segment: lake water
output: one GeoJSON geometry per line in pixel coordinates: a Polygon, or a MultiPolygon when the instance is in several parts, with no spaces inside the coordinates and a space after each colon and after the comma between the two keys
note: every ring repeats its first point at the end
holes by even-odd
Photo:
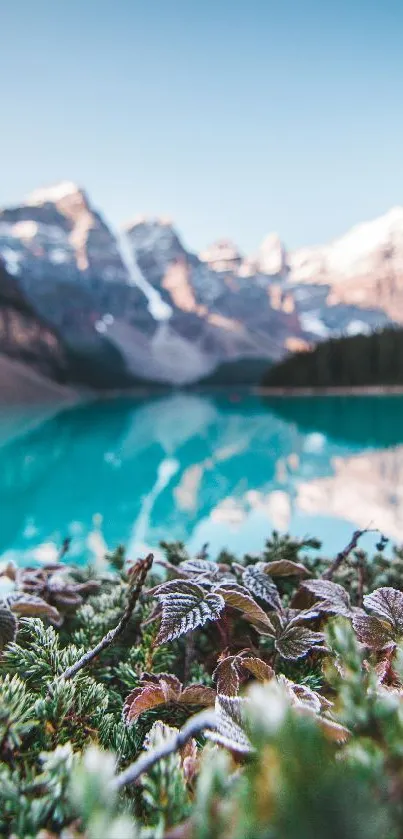
{"type": "MultiPolygon", "coordinates": [[[[121,543],[127,544],[131,558],[159,544],[160,540],[183,540],[193,552],[208,541],[212,554],[225,547],[239,554],[260,551],[273,528],[300,536],[315,535],[323,540],[325,554],[332,554],[345,545],[355,527],[377,526],[397,543],[403,540],[403,399],[399,397],[346,397],[266,400],[233,392],[225,394],[176,393],[165,396],[100,402],[68,409],[44,420],[39,410],[27,409],[0,412],[0,552],[3,558],[12,558],[23,564],[53,558],[66,535],[72,538],[71,556],[81,562],[121,543]]],[[[375,536],[365,537],[373,545],[375,536]]]]}

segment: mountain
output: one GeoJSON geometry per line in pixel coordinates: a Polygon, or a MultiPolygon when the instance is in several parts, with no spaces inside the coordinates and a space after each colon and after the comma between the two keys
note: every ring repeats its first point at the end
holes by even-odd
{"type": "Polygon", "coordinates": [[[289,252],[277,234],[268,234],[254,256],[246,256],[230,240],[218,240],[198,255],[186,249],[170,220],[140,218],[127,225],[123,234],[115,234],[91,203],[87,193],[72,181],[32,192],[20,205],[0,210],[0,253],[10,276],[14,278],[28,306],[57,333],[70,356],[81,359],[75,373],[94,387],[118,388],[143,383],[186,385],[201,381],[224,382],[228,371],[232,382],[240,369],[243,381],[255,381],[256,370],[328,336],[370,331],[403,318],[403,255],[403,209],[395,209],[378,220],[356,228],[331,245],[289,252]]]}

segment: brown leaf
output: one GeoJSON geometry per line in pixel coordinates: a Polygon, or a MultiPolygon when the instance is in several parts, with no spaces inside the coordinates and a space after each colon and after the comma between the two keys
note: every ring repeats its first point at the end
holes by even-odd
{"type": "Polygon", "coordinates": [[[201,684],[193,684],[183,689],[182,683],[172,674],[145,674],[141,678],[141,685],[133,690],[125,700],[123,711],[123,718],[127,724],[133,723],[142,713],[156,707],[169,704],[186,705],[198,705],[205,706],[214,705],[216,693],[213,689],[201,684]]]}
{"type": "Polygon", "coordinates": [[[272,679],[275,674],[271,666],[261,659],[251,655],[242,657],[241,660],[242,667],[254,676],[258,681],[267,681],[272,679]]]}
{"type": "Polygon", "coordinates": [[[237,656],[229,656],[219,662],[213,673],[213,679],[217,686],[218,693],[227,695],[228,696],[234,696],[238,694],[240,683],[239,675],[238,658],[237,656]]]}
{"type": "Polygon", "coordinates": [[[318,721],[327,739],[333,742],[345,742],[351,737],[351,732],[347,728],[336,722],[326,717],[318,717],[318,721]]]}
{"type": "Polygon", "coordinates": [[[156,685],[150,685],[143,687],[139,687],[133,690],[126,699],[123,708],[123,717],[126,724],[131,724],[136,721],[141,714],[156,707],[167,704],[162,688],[156,685]]]}
{"type": "Polygon", "coordinates": [[[242,590],[240,586],[235,586],[227,587],[221,586],[218,590],[227,605],[239,610],[246,619],[259,631],[268,635],[274,636],[274,628],[268,616],[250,595],[242,590]]]}
{"type": "Polygon", "coordinates": [[[298,563],[284,559],[275,561],[264,563],[264,571],[272,576],[294,576],[305,577],[310,576],[310,573],[306,567],[300,563],[298,563]]]}
{"type": "Polygon", "coordinates": [[[0,603],[0,650],[2,650],[6,645],[14,640],[16,634],[17,622],[15,616],[10,609],[5,603],[0,603]]]}
{"type": "Polygon", "coordinates": [[[25,593],[13,595],[9,598],[10,609],[19,616],[30,617],[47,617],[53,625],[59,626],[63,623],[63,619],[57,608],[49,604],[48,602],[37,596],[25,593]]]}
{"type": "Polygon", "coordinates": [[[184,688],[180,697],[180,704],[191,705],[209,706],[214,704],[216,696],[216,692],[213,688],[200,684],[193,684],[184,688]]]}
{"type": "Polygon", "coordinates": [[[395,642],[393,629],[388,622],[377,617],[363,614],[358,614],[353,616],[352,622],[359,641],[371,649],[376,650],[382,650],[387,648],[393,646],[395,642]]]}

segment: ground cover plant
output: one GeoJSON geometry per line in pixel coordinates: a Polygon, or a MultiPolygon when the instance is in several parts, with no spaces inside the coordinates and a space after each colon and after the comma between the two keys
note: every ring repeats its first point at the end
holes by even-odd
{"type": "Polygon", "coordinates": [[[403,836],[403,551],[386,549],[386,539],[374,533],[374,555],[361,551],[359,530],[335,558],[322,557],[317,540],[298,541],[274,533],[259,556],[234,557],[223,551],[214,561],[205,549],[196,557],[189,556],[182,544],[164,544],[165,559],[154,563],[152,555],[132,562],[121,546],[99,567],[69,565],[68,542],[63,545],[60,562],[35,568],[17,568],[10,562],[1,569],[0,640],[0,833],[3,837],[85,839],[303,839],[307,837],[397,839],[403,836]]]}

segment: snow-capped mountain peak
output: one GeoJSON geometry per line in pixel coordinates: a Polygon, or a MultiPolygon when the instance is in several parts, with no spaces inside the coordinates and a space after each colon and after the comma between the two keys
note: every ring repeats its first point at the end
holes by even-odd
{"type": "Polygon", "coordinates": [[[310,282],[339,283],[372,271],[375,267],[374,263],[386,257],[396,262],[396,268],[403,269],[403,207],[398,205],[377,219],[356,225],[343,236],[327,245],[300,249],[290,254],[289,259],[293,282],[310,282]]]}
{"type": "Polygon", "coordinates": [[[79,187],[75,182],[66,180],[43,188],[38,188],[25,197],[24,203],[31,206],[40,206],[49,203],[57,203],[66,198],[77,194],[83,196],[85,195],[84,190],[79,187]]]}

